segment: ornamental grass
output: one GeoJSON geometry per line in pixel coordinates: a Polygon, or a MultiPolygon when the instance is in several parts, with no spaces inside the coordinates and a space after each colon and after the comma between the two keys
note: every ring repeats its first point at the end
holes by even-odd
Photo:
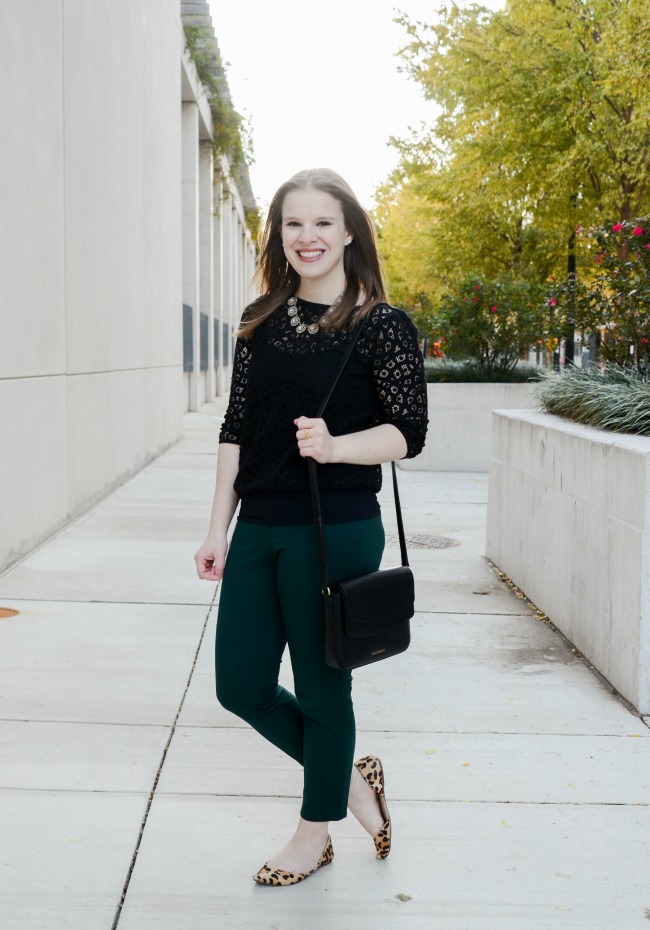
{"type": "Polygon", "coordinates": [[[588,369],[569,368],[561,374],[546,377],[538,389],[538,397],[543,410],[595,428],[646,436],[650,436],[650,374],[614,365],[608,365],[602,369],[593,366],[588,369]]]}
{"type": "Polygon", "coordinates": [[[488,368],[481,360],[473,359],[454,360],[450,359],[427,360],[425,364],[426,378],[428,382],[443,383],[449,382],[492,383],[518,383],[542,380],[544,376],[543,370],[534,365],[520,362],[513,368],[506,372],[488,368]]]}

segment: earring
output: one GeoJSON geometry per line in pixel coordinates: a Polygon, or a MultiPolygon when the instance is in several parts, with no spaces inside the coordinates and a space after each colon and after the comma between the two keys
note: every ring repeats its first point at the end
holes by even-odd
{"type": "Polygon", "coordinates": [[[345,239],[345,245],[349,245],[351,243],[352,239],[352,237],[349,237],[345,239]]]}

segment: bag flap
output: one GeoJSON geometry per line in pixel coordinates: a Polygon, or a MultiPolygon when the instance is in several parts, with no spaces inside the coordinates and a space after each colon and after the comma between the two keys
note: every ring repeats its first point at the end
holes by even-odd
{"type": "Polygon", "coordinates": [[[341,597],[343,604],[343,618],[347,634],[351,636],[367,636],[373,633],[388,630],[412,617],[414,612],[414,579],[410,568],[404,566],[372,573],[332,585],[332,591],[341,597]]]}

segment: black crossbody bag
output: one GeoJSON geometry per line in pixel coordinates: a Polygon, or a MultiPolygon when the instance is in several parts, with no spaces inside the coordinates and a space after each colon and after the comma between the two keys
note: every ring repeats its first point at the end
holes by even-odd
{"type": "MultiPolygon", "coordinates": [[[[339,669],[350,670],[396,655],[406,650],[410,643],[410,620],[414,614],[414,580],[408,559],[397,482],[395,463],[391,462],[402,566],[374,572],[332,584],[329,581],[317,473],[317,463],[310,457],[308,463],[313,516],[318,541],[325,615],[325,660],[328,665],[339,669]]],[[[363,328],[361,323],[349,343],[342,364],[317,414],[317,418],[321,418],[363,328]]]]}

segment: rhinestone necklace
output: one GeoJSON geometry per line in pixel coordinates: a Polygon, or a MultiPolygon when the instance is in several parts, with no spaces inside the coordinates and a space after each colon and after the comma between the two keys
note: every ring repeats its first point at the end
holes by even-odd
{"type": "Polygon", "coordinates": [[[298,333],[307,332],[312,335],[317,333],[326,316],[338,307],[344,295],[340,294],[326,311],[321,316],[317,322],[308,325],[301,320],[298,314],[298,302],[295,296],[290,297],[286,303],[290,319],[291,325],[295,327],[298,333]]]}

